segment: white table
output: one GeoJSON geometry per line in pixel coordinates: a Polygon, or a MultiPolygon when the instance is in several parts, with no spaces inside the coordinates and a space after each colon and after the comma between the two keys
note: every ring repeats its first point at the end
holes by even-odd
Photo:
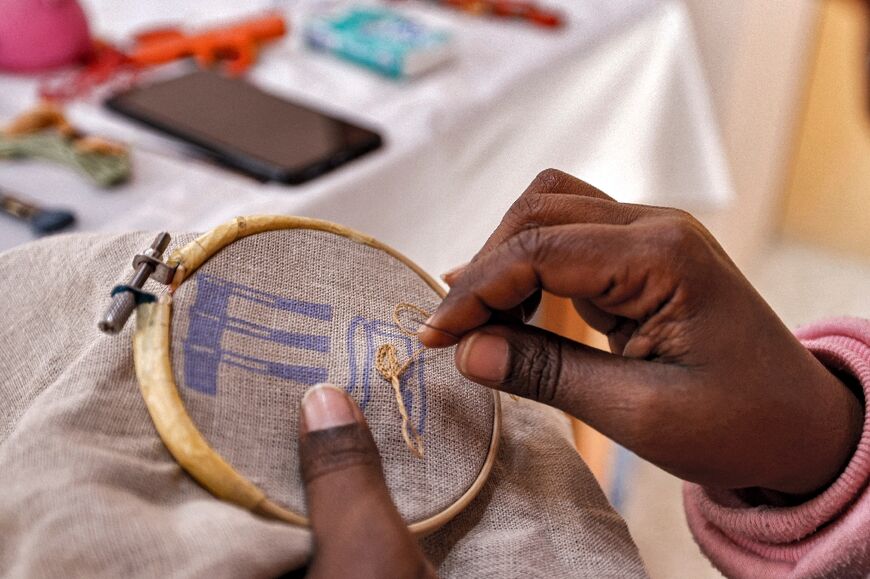
{"type": "MultiPolygon", "coordinates": [[[[135,229],[201,231],[239,214],[289,213],[335,220],[368,233],[390,244],[436,274],[471,257],[512,202],[539,170],[551,166],[576,174],[622,200],[709,210],[730,198],[729,182],[686,11],[677,0],[548,0],[565,8],[570,26],[556,33],[523,24],[477,18],[416,2],[393,4],[415,16],[451,29],[457,37],[458,56],[453,63],[413,82],[395,83],[329,57],[308,52],[295,34],[267,50],[251,77],[267,89],[375,125],[387,139],[383,149],[299,188],[259,183],[220,168],[183,157],[176,146],[103,110],[96,102],[79,102],[67,110],[73,122],[87,131],[123,139],[133,144],[134,178],[117,190],[99,190],[69,170],[37,162],[0,162],[0,185],[51,205],[63,205],[77,211],[81,230],[114,231],[135,229]]],[[[118,38],[135,29],[165,22],[168,14],[190,26],[209,24],[220,18],[250,13],[275,3],[203,2],[182,4],[167,0],[131,3],[91,0],[85,2],[97,34],[118,38]]],[[[8,119],[32,104],[37,84],[31,77],[0,76],[0,119],[8,119]]],[[[4,218],[0,223],[0,251],[29,240],[27,228],[4,218]]],[[[312,8],[311,1],[281,5],[295,26],[312,8]]]]}

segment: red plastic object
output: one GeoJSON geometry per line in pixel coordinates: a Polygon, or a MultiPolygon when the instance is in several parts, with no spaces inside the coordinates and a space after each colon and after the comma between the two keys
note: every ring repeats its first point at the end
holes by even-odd
{"type": "Polygon", "coordinates": [[[97,87],[109,83],[123,87],[134,83],[138,73],[141,69],[183,58],[193,56],[202,67],[209,67],[217,60],[225,62],[227,71],[231,74],[241,74],[253,64],[259,44],[283,36],[286,32],[286,24],[281,16],[272,14],[222,27],[188,35],[176,27],[166,27],[149,30],[136,35],[132,51],[128,55],[108,43],[95,41],[81,68],[69,74],[56,75],[43,82],[39,90],[40,96],[48,100],[63,101],[85,96],[97,87]]]}
{"type": "Polygon", "coordinates": [[[564,19],[559,13],[542,7],[532,2],[512,0],[435,0],[438,3],[475,14],[488,14],[493,16],[506,18],[521,19],[542,27],[555,28],[564,25],[564,19]]]}
{"type": "Polygon", "coordinates": [[[139,66],[148,66],[172,61],[181,58],[193,56],[202,67],[209,66],[219,59],[226,62],[227,71],[233,74],[239,74],[247,70],[254,61],[259,44],[283,36],[286,32],[286,23],[280,15],[269,15],[228,26],[189,35],[175,29],[160,29],[137,36],[137,44],[129,55],[131,62],[139,66]]]}
{"type": "Polygon", "coordinates": [[[101,41],[94,41],[92,48],[81,68],[70,73],[53,76],[40,84],[39,91],[40,98],[61,102],[88,95],[95,88],[109,82],[131,84],[135,81],[136,71],[126,56],[112,45],[101,41]]]}

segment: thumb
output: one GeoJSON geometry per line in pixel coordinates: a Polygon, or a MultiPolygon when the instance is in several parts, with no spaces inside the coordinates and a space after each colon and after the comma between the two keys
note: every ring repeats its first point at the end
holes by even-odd
{"type": "Polygon", "coordinates": [[[361,411],[345,392],[331,385],[319,384],[307,392],[302,401],[299,450],[309,516],[314,539],[314,559],[310,566],[309,577],[375,577],[382,576],[415,577],[420,567],[428,568],[416,541],[411,535],[391,499],[383,475],[379,453],[361,411]]]}
{"type": "Polygon", "coordinates": [[[554,406],[581,420],[615,440],[630,442],[638,419],[669,396],[667,385],[686,382],[682,370],[663,364],[619,356],[583,345],[531,326],[518,324],[487,326],[463,338],[456,349],[456,366],[464,376],[485,386],[554,406]]]}

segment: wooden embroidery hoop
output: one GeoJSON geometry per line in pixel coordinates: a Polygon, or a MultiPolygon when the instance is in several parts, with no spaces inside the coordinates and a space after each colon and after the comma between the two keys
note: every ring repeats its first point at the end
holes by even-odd
{"type": "MultiPolygon", "coordinates": [[[[165,262],[176,270],[168,292],[155,302],[138,304],[133,345],[135,371],[144,400],[160,437],[179,465],[201,485],[218,498],[235,504],[262,516],[296,525],[308,526],[308,518],[285,508],[270,500],[262,490],[227,463],[208,443],[196,427],[185,408],[174,379],[170,356],[172,301],[172,293],[205,262],[229,244],[254,234],[287,229],[307,229],[329,232],[385,252],[409,267],[442,298],[446,295],[442,287],[422,269],[399,252],[371,237],[337,224],[321,220],[291,216],[260,215],[236,218],[209,231],[185,246],[174,251],[165,262]]],[[[454,502],[441,511],[425,519],[411,523],[408,528],[417,535],[425,535],[441,527],[465,508],[481,490],[492,469],[497,451],[501,425],[500,393],[493,391],[493,428],[487,455],[480,471],[470,487],[454,502]]]]}

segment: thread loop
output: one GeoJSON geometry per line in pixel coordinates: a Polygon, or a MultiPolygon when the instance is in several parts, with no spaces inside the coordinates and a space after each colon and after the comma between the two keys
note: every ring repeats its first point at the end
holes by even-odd
{"type": "Polygon", "coordinates": [[[400,415],[402,419],[402,424],[401,428],[403,437],[408,448],[419,458],[424,458],[424,450],[422,437],[410,420],[401,388],[401,377],[405,372],[419,357],[423,353],[423,348],[418,349],[405,363],[400,365],[398,360],[395,346],[391,344],[384,344],[379,346],[376,352],[375,366],[378,371],[392,386],[400,415]]]}

